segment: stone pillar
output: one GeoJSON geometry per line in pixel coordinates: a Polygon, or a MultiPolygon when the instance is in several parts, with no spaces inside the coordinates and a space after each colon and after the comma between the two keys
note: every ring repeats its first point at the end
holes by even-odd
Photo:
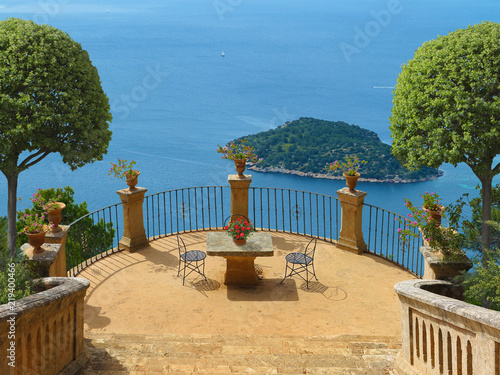
{"type": "Polygon", "coordinates": [[[56,244],[60,244],[61,248],[49,273],[49,277],[67,277],[66,260],[66,246],[65,248],[68,233],[71,227],[67,225],[58,225],[63,229],[60,231],[55,233],[51,232],[47,232],[45,238],[45,243],[56,244]]]}
{"type": "Polygon", "coordinates": [[[464,253],[462,256],[457,256],[451,259],[444,260],[442,252],[434,251],[428,246],[423,246],[419,248],[424,258],[424,272],[423,279],[444,280],[450,280],[459,275],[464,271],[468,271],[474,265],[464,253]]]}
{"type": "Polygon", "coordinates": [[[138,187],[132,190],[126,189],[118,190],[117,192],[123,204],[123,220],[124,226],[123,235],[119,243],[119,245],[123,247],[129,252],[133,252],[145,246],[149,243],[145,233],[143,218],[143,204],[146,188],[138,187]]]}
{"type": "Polygon", "coordinates": [[[362,227],[362,211],[364,198],[368,193],[356,190],[352,193],[347,187],[337,191],[339,198],[342,212],[341,221],[341,229],[338,242],[336,246],[337,248],[350,251],[357,254],[361,254],[368,248],[363,238],[362,227]]]}
{"type": "Polygon", "coordinates": [[[250,184],[252,180],[251,175],[244,175],[244,178],[240,178],[236,175],[228,175],[228,181],[231,187],[231,215],[238,214],[243,215],[248,219],[248,192],[250,184]]]}
{"type": "Polygon", "coordinates": [[[29,262],[33,265],[34,271],[37,277],[51,277],[55,274],[61,272],[61,261],[64,257],[64,273],[63,277],[67,277],[65,266],[65,255],[62,249],[62,244],[52,244],[47,242],[42,245],[43,253],[33,253],[33,247],[27,243],[23,244],[20,249],[27,258],[29,262]]]}

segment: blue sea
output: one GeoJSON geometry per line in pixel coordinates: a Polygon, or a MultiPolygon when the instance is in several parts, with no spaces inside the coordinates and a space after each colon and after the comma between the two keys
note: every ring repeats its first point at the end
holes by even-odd
{"type": "MultiPolygon", "coordinates": [[[[72,172],[56,153],[19,175],[18,195],[26,202],[36,189],[69,186],[74,188],[76,201],[87,201],[90,211],[120,202],[115,191],[124,187],[124,181],[110,179],[107,174],[109,163],[117,158],[135,160],[140,171],[139,185],[147,188],[149,193],[192,186],[227,185],[227,175],[234,172],[234,165],[216,153],[217,146],[238,137],[275,128],[290,120],[309,117],[355,124],[376,132],[384,143],[391,143],[389,121],[392,105],[392,91],[403,64],[413,57],[415,50],[424,42],[485,20],[500,22],[500,3],[496,0],[383,0],[314,0],[144,0],[139,2],[110,0],[47,0],[31,1],[5,0],[0,2],[0,18],[17,17],[49,24],[66,32],[86,49],[99,72],[103,87],[111,102],[113,137],[103,161],[87,165],[72,172]]],[[[422,192],[433,191],[442,195],[445,204],[453,202],[464,193],[476,194],[479,181],[466,165],[453,166],[445,164],[440,168],[445,174],[437,180],[410,184],[375,183],[359,182],[358,188],[368,193],[365,202],[405,215],[403,197],[418,201],[422,192]]],[[[290,188],[336,196],[336,190],[345,186],[345,181],[315,179],[295,176],[252,172],[252,186],[290,188]]],[[[7,182],[3,175],[0,179],[1,216],[7,213],[7,182]]]]}

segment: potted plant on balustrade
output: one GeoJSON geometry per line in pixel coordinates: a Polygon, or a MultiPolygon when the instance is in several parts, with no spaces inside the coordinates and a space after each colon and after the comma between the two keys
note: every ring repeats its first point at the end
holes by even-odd
{"type": "MultiPolygon", "coordinates": [[[[30,198],[33,204],[33,208],[37,211],[46,213],[50,224],[49,231],[55,233],[59,232],[63,229],[59,225],[62,220],[62,210],[66,207],[65,203],[57,201],[53,198],[47,200],[43,197],[41,193],[41,189],[39,188],[36,193],[33,194],[32,198],[30,198]]],[[[58,198],[61,198],[61,195],[58,195],[58,198]]]]}
{"type": "Polygon", "coordinates": [[[33,247],[33,253],[41,253],[44,251],[42,247],[45,241],[45,235],[48,228],[46,224],[46,213],[26,213],[20,217],[24,227],[21,233],[25,233],[28,237],[29,244],[33,247]]]}
{"type": "Polygon", "coordinates": [[[472,264],[463,251],[467,246],[468,242],[466,226],[470,222],[460,220],[464,203],[459,201],[456,205],[442,206],[439,194],[427,192],[421,195],[423,202],[422,206],[415,206],[409,199],[405,199],[405,205],[410,212],[406,218],[394,218],[403,226],[398,229],[399,237],[401,239],[404,252],[410,242],[411,238],[422,236],[424,245],[420,249],[426,260],[426,264],[430,267],[438,278],[447,278],[459,275],[462,271],[466,271],[471,268],[472,264]],[[441,226],[442,219],[446,219],[448,227],[441,226]]]}
{"type": "Polygon", "coordinates": [[[341,170],[343,173],[343,175],[346,179],[346,184],[350,192],[354,192],[357,185],[357,181],[361,174],[358,171],[362,164],[366,164],[368,162],[360,159],[355,155],[350,156],[346,155],[343,163],[337,160],[331,163],[327,163],[324,170],[329,171],[334,171],[341,170]]]}
{"type": "Polygon", "coordinates": [[[252,222],[243,216],[239,216],[234,220],[228,223],[224,228],[228,236],[230,236],[233,240],[236,245],[242,245],[246,243],[246,239],[255,231],[252,222]]]}
{"type": "Polygon", "coordinates": [[[118,163],[110,162],[112,168],[108,171],[108,175],[112,175],[112,177],[124,180],[127,184],[129,186],[129,190],[134,190],[138,182],[138,176],[140,175],[140,171],[132,168],[136,163],[133,159],[130,163],[125,159],[121,159],[117,158],[118,163]]]}
{"type": "Polygon", "coordinates": [[[218,149],[217,152],[223,154],[222,158],[232,160],[234,161],[236,170],[239,178],[244,178],[243,172],[245,171],[247,161],[258,163],[262,161],[254,152],[254,147],[249,145],[247,138],[244,138],[228,143],[225,147],[218,145],[218,149]]]}

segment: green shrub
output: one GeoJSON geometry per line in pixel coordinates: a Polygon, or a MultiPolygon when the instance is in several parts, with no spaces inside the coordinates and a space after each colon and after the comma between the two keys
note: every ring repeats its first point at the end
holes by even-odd
{"type": "Polygon", "coordinates": [[[11,257],[7,248],[7,218],[1,216],[0,221],[0,289],[2,292],[0,295],[0,305],[20,299],[33,293],[33,274],[30,266],[26,259],[26,257],[20,254],[15,257],[11,257]]]}

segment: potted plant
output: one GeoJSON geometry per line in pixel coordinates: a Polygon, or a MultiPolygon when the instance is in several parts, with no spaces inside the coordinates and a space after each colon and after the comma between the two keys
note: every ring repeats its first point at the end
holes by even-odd
{"type": "Polygon", "coordinates": [[[422,207],[424,211],[429,213],[429,216],[434,222],[437,226],[441,225],[441,220],[445,207],[440,204],[440,197],[435,193],[426,192],[420,196],[423,198],[423,203],[422,207]]]}
{"type": "Polygon", "coordinates": [[[234,243],[238,245],[242,245],[246,243],[246,240],[255,230],[250,220],[243,216],[240,216],[227,224],[224,228],[228,236],[232,238],[234,243]]]}
{"type": "Polygon", "coordinates": [[[346,161],[342,162],[337,160],[331,163],[327,163],[324,170],[328,171],[332,171],[341,170],[343,173],[343,175],[346,179],[346,184],[348,187],[350,192],[354,192],[356,187],[358,178],[360,177],[360,173],[358,171],[362,164],[366,164],[368,162],[364,160],[361,161],[355,154],[351,156],[347,155],[344,159],[346,161]]]}
{"type": "Polygon", "coordinates": [[[451,205],[446,208],[440,204],[439,194],[427,192],[421,195],[424,202],[421,206],[415,206],[409,199],[405,199],[405,205],[410,211],[406,218],[394,218],[403,226],[398,231],[399,237],[402,241],[404,251],[410,240],[422,235],[424,246],[420,249],[426,261],[426,268],[423,278],[447,278],[458,275],[463,271],[471,268],[471,263],[463,251],[467,243],[466,235],[462,233],[459,221],[463,205],[451,205]],[[441,218],[448,219],[448,227],[441,227],[441,218]],[[449,214],[449,219],[444,216],[445,209],[449,214]]]}
{"type": "Polygon", "coordinates": [[[25,213],[21,218],[22,223],[23,221],[24,228],[22,232],[28,236],[28,240],[29,244],[33,247],[33,253],[40,253],[44,251],[42,247],[41,247],[45,241],[45,234],[47,230],[47,227],[45,223],[45,213],[30,213],[32,214],[25,213]]]}
{"type": "MultiPolygon", "coordinates": [[[[50,223],[49,231],[55,233],[60,231],[63,229],[59,225],[62,219],[62,210],[66,207],[65,203],[56,201],[53,197],[48,200],[45,200],[41,193],[40,187],[34,195],[29,199],[32,201],[34,209],[40,211],[44,211],[48,216],[48,220],[50,223]]],[[[61,195],[58,195],[58,198],[61,198],[61,195]]]]}
{"type": "Polygon", "coordinates": [[[221,158],[232,160],[234,161],[236,170],[239,178],[244,178],[243,172],[245,171],[247,160],[254,163],[258,163],[263,159],[259,159],[257,155],[254,152],[254,146],[249,146],[247,138],[243,138],[229,143],[224,147],[219,145],[218,146],[217,152],[223,154],[221,158]]]}
{"type": "Polygon", "coordinates": [[[130,163],[125,159],[121,159],[117,158],[118,163],[110,162],[111,166],[110,171],[109,169],[108,174],[115,178],[122,179],[126,182],[129,187],[129,190],[134,190],[138,182],[138,176],[140,175],[140,171],[132,168],[136,163],[133,159],[130,163]]]}

